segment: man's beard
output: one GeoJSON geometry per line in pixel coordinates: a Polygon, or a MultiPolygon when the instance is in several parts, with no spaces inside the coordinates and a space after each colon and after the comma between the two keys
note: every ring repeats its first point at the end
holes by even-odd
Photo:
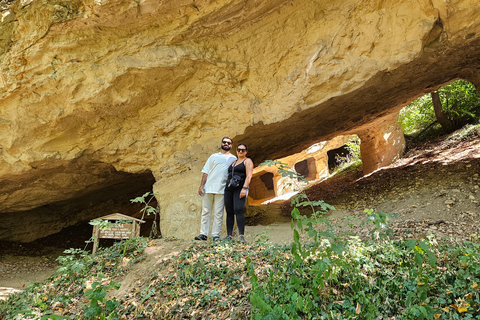
{"type": "Polygon", "coordinates": [[[231,150],[231,146],[229,145],[222,144],[221,148],[226,151],[230,151],[231,150]]]}

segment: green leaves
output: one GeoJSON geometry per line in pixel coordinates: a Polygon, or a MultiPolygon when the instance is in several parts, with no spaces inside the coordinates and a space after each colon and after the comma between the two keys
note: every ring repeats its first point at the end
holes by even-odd
{"type": "Polygon", "coordinates": [[[144,205],[140,212],[142,215],[141,219],[144,219],[145,213],[148,217],[148,215],[154,215],[154,219],[152,225],[151,231],[149,237],[151,238],[155,238],[159,235],[159,231],[157,221],[159,222],[160,217],[157,208],[154,207],[150,205],[150,202],[154,199],[157,194],[152,192],[146,192],[146,193],[139,197],[130,200],[132,204],[133,203],[140,203],[144,205]]]}
{"type": "MultiPolygon", "coordinates": [[[[264,319],[281,315],[289,319],[375,319],[379,318],[434,319],[459,319],[458,314],[471,316],[480,312],[479,292],[475,303],[471,292],[465,296],[465,291],[479,290],[480,273],[478,243],[466,244],[455,249],[448,247],[439,248],[435,240],[410,239],[402,242],[389,240],[391,233],[388,223],[390,218],[389,213],[366,210],[367,218],[365,224],[372,224],[371,240],[364,242],[357,237],[347,240],[334,233],[327,216],[328,210],[335,209],[322,201],[311,201],[304,192],[291,200],[293,241],[290,248],[292,256],[273,260],[268,274],[262,277],[254,274],[253,269],[249,264],[252,286],[251,300],[254,319],[264,319]],[[456,317],[449,317],[450,306],[456,306],[456,317]],[[453,299],[447,297],[456,293],[459,295],[453,299]],[[307,214],[303,214],[306,208],[313,209],[307,214]],[[467,302],[464,296],[473,300],[467,302]]],[[[266,162],[288,173],[291,169],[277,162],[266,162]]]]}
{"type": "Polygon", "coordinates": [[[392,230],[388,227],[388,222],[390,218],[390,214],[384,212],[380,212],[376,213],[373,209],[365,209],[364,211],[367,215],[366,221],[362,223],[362,225],[367,224],[374,224],[374,228],[370,232],[372,239],[387,238],[392,234],[392,230]]]}
{"type": "MultiPolygon", "coordinates": [[[[442,105],[443,110],[449,119],[458,122],[459,126],[472,121],[480,117],[480,98],[478,93],[473,85],[467,81],[463,80],[457,80],[445,86],[441,87],[438,91],[442,105]]],[[[401,110],[399,117],[399,123],[405,135],[417,136],[426,128],[436,121],[432,100],[429,93],[413,101],[401,110]]]]}
{"type": "MultiPolygon", "coordinates": [[[[78,250],[68,250],[68,255],[60,260],[64,263],[63,272],[44,283],[0,303],[0,314],[7,314],[6,319],[30,318],[35,319],[121,319],[147,318],[178,319],[180,314],[185,318],[206,318],[213,313],[219,318],[244,319],[250,314],[252,319],[377,319],[381,318],[412,319],[455,319],[475,319],[480,312],[480,263],[479,242],[469,242],[457,246],[437,244],[433,241],[411,239],[407,241],[375,240],[320,238],[316,244],[304,237],[299,230],[299,248],[292,251],[310,253],[307,257],[289,252],[296,244],[281,246],[268,244],[240,246],[230,243],[200,244],[184,250],[156,265],[149,278],[141,277],[125,300],[115,300],[106,293],[119,286],[110,280],[116,275],[105,271],[120,269],[121,251],[125,244],[121,242],[113,248],[102,248],[95,257],[78,250]],[[77,277],[68,277],[74,273],[70,267],[80,261],[86,269],[77,277]],[[91,287],[85,288],[86,279],[95,279],[91,287]],[[58,302],[62,303],[62,311],[53,308],[58,302]],[[106,268],[95,272],[98,265],[106,268]],[[83,300],[81,307],[74,305],[83,300]]],[[[136,255],[143,250],[138,248],[144,242],[137,242],[136,255]]]]}

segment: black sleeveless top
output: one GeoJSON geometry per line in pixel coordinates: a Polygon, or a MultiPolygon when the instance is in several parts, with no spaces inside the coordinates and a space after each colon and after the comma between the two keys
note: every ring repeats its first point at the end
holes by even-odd
{"type": "Polygon", "coordinates": [[[241,178],[241,182],[238,188],[242,188],[244,184],[246,176],[246,168],[244,164],[245,160],[243,162],[234,167],[233,165],[235,165],[236,161],[232,163],[233,164],[229,166],[228,171],[228,176],[226,186],[229,186],[230,180],[232,179],[232,175],[240,176],[241,178]]]}

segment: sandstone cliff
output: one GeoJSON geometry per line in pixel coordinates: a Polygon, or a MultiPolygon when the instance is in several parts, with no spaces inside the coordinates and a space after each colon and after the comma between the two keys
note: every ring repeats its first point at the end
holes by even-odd
{"type": "Polygon", "coordinates": [[[466,78],[480,88],[480,8],[477,0],[374,0],[368,1],[210,0],[21,0],[5,2],[0,12],[0,217],[4,222],[0,227],[0,239],[28,241],[58,231],[61,227],[108,213],[106,208],[94,210],[98,203],[114,202],[113,190],[122,189],[130,194],[154,187],[161,207],[162,231],[166,236],[189,237],[197,232],[199,217],[199,201],[195,194],[200,178],[200,170],[209,154],[217,150],[221,136],[227,135],[247,144],[255,163],[299,152],[313,143],[343,134],[358,134],[362,142],[362,156],[368,172],[389,163],[401,153],[403,140],[395,120],[396,113],[411,100],[457,78],[466,78]]]}

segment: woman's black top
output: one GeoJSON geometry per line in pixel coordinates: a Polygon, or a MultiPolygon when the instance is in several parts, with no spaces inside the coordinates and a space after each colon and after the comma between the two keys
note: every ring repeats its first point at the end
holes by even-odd
{"type": "Polygon", "coordinates": [[[246,168],[244,164],[245,161],[243,161],[243,162],[234,167],[233,165],[237,163],[236,162],[232,163],[232,164],[228,169],[228,176],[226,185],[228,188],[231,178],[232,180],[232,175],[236,175],[237,175],[241,177],[241,183],[240,183],[238,188],[242,188],[244,184],[246,176],[246,168]]]}

